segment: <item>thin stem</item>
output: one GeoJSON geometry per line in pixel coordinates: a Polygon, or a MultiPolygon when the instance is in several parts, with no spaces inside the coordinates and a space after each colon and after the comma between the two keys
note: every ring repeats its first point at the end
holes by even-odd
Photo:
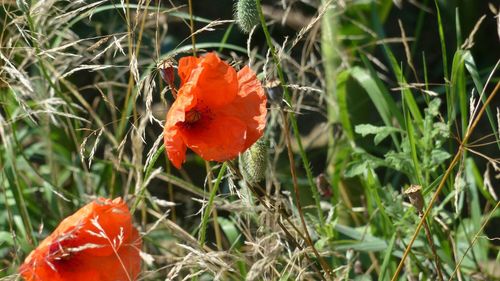
{"type": "MultiPolygon", "coordinates": [[[[128,112],[128,104],[131,98],[133,88],[133,84],[134,80],[132,71],[129,71],[129,77],[127,87],[127,91],[125,97],[124,105],[123,106],[122,113],[117,131],[116,139],[120,140],[123,134],[125,128],[128,112]]],[[[128,52],[129,61],[132,61],[133,57],[133,42],[130,18],[130,11],[129,0],[126,0],[125,18],[126,22],[127,30],[128,52]]]]}
{"type": "Polygon", "coordinates": [[[204,246],[206,238],[206,231],[207,225],[213,204],[216,195],[220,185],[222,178],[226,171],[227,167],[227,164],[228,163],[224,162],[220,170],[215,183],[211,191],[210,190],[209,200],[203,214],[200,230],[200,235],[199,240],[200,246],[204,246]]]}
{"type": "Polygon", "coordinates": [[[418,235],[424,223],[439,195],[445,184],[453,169],[460,159],[466,147],[467,142],[478,123],[485,111],[487,106],[493,99],[496,95],[500,87],[500,81],[495,87],[493,91],[481,108],[479,112],[471,125],[467,131],[466,135],[461,143],[458,151],[449,166],[441,180],[439,185],[423,215],[409,243],[406,248],[399,264],[396,271],[390,281],[396,281],[404,265],[404,263],[410,251],[412,246],[418,235]]]}
{"type": "MultiPolygon", "coordinates": [[[[167,185],[168,195],[170,203],[175,201],[174,189],[173,186],[171,182],[168,182],[167,185]]],[[[167,174],[171,174],[172,165],[171,164],[167,159],[165,156],[166,168],[166,172],[167,174]]],[[[173,222],[176,222],[176,209],[174,205],[171,210],[171,218],[173,222]]]]}
{"type": "MultiPolygon", "coordinates": [[[[145,170],[145,179],[148,179],[156,162],[160,155],[162,155],[162,154],[165,149],[164,145],[161,145],[155,153],[152,158],[145,170]]],[[[136,209],[140,203],[143,199],[145,195],[146,190],[146,186],[142,186],[140,190],[139,189],[138,194],[135,201],[130,210],[131,214],[133,215],[136,209]]]]}
{"type": "MultiPolygon", "coordinates": [[[[286,227],[279,219],[283,219],[293,228],[295,232],[302,240],[306,241],[306,237],[290,219],[288,215],[281,209],[277,209],[273,206],[268,206],[267,204],[261,197],[257,191],[256,188],[260,189],[259,190],[269,202],[275,201],[267,193],[262,187],[257,184],[252,184],[246,181],[239,171],[229,162],[230,167],[233,173],[240,179],[244,181],[246,185],[252,192],[258,200],[261,205],[269,212],[277,211],[277,214],[281,217],[276,221],[287,237],[289,237],[294,245],[302,251],[303,247],[298,243],[293,235],[289,231],[286,227]]],[[[323,280],[327,281],[317,268],[311,259],[308,254],[305,254],[306,259],[311,263],[313,268],[321,278],[323,280]]]]}
{"type": "MultiPolygon", "coordinates": [[[[216,243],[218,250],[222,250],[222,237],[219,224],[218,223],[218,214],[216,209],[214,209],[212,213],[213,219],[213,225],[215,234],[216,242],[216,243]]],[[[209,191],[212,191],[213,187],[212,182],[213,177],[209,161],[205,161],[205,165],[207,174],[207,180],[209,188],[209,191]]]]}
{"type": "MultiPolygon", "coordinates": [[[[298,145],[299,151],[307,177],[311,192],[315,201],[317,213],[321,226],[323,226],[325,222],[322,211],[321,210],[319,193],[315,184],[311,169],[309,160],[307,155],[304,150],[301,138],[298,127],[297,121],[295,117],[295,113],[292,111],[288,113],[291,123],[293,132],[298,145]]],[[[291,100],[289,92],[286,86],[284,75],[279,58],[278,58],[269,32],[267,28],[261,5],[260,0],[255,0],[261,23],[266,39],[267,44],[271,52],[272,57],[275,64],[281,85],[283,85],[283,90],[284,96],[289,105],[291,104],[291,100]]]]}
{"type": "MultiPolygon", "coordinates": [[[[434,256],[435,264],[438,275],[440,281],[444,281],[443,275],[442,273],[441,266],[434,243],[433,244],[432,236],[430,230],[426,221],[424,219],[424,228],[427,239],[431,247],[432,252],[434,256]]],[[[424,214],[419,214],[422,215],[424,214]]]]}
{"type": "Polygon", "coordinates": [[[193,55],[194,56],[196,56],[196,42],[194,32],[194,26],[193,15],[192,4],[192,0],[188,0],[188,5],[190,20],[190,29],[192,46],[193,50],[192,49],[193,55]]]}
{"type": "MultiPolygon", "coordinates": [[[[320,204],[320,200],[319,193],[313,179],[310,163],[303,147],[300,134],[298,128],[297,120],[293,111],[288,114],[289,115],[295,137],[298,145],[304,168],[306,172],[310,188],[314,198],[319,219],[322,226],[324,224],[324,220],[320,204]]],[[[290,141],[288,132],[285,132],[287,140],[290,162],[290,166],[294,183],[295,194],[300,216],[306,235],[306,241],[312,249],[315,255],[328,278],[331,279],[329,266],[319,254],[315,248],[310,237],[300,206],[297,181],[295,171],[293,153],[291,155],[291,146],[289,145],[290,141]]],[[[286,85],[283,71],[269,32],[266,24],[261,5],[260,0],[255,0],[260,20],[266,39],[267,44],[270,50],[273,60],[275,64],[281,85],[286,85]]],[[[284,86],[283,88],[284,92],[284,96],[288,103],[291,104],[291,100],[288,88],[284,86]]],[[[288,130],[287,115],[282,112],[286,130],[288,130]]]]}
{"type": "MultiPolygon", "coordinates": [[[[0,173],[0,192],[5,195],[4,196],[4,205],[7,211],[7,219],[9,226],[9,230],[12,236],[12,237],[16,237],[13,222],[14,222],[14,218],[11,210],[10,205],[8,202],[7,192],[5,188],[3,187],[8,186],[3,182],[7,179],[4,178],[4,173],[0,173]]],[[[0,157],[0,171],[4,171],[3,157],[0,157]]],[[[17,240],[18,239],[12,239],[13,246],[17,248],[18,247],[19,247],[17,240]]],[[[15,262],[19,264],[19,257],[18,255],[14,255],[15,262]]]]}
{"type": "Polygon", "coordinates": [[[284,132],[287,148],[288,155],[290,163],[290,170],[293,182],[295,198],[297,206],[297,210],[303,227],[307,244],[310,246],[321,265],[327,276],[328,280],[332,280],[330,273],[331,270],[329,266],[317,251],[311,239],[303,213],[300,200],[300,192],[298,184],[297,177],[295,170],[295,162],[293,152],[291,146],[291,142],[288,121],[285,111],[281,110],[283,122],[284,122],[284,132]]]}
{"type": "Polygon", "coordinates": [[[490,213],[483,224],[482,224],[480,228],[474,237],[469,247],[468,247],[458,263],[457,264],[449,279],[449,281],[451,281],[452,280],[459,269],[461,264],[465,258],[468,252],[474,245],[482,232],[484,228],[490,220],[495,213],[496,209],[500,206],[500,201],[498,202],[497,202],[495,206],[490,213]]]}

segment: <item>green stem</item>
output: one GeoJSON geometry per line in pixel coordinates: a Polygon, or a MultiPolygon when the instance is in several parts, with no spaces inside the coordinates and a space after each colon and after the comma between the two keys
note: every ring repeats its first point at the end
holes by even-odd
{"type": "MultiPolygon", "coordinates": [[[[305,169],[312,195],[313,195],[315,202],[319,220],[322,227],[325,223],[320,204],[320,198],[319,193],[315,184],[310,166],[310,163],[303,147],[296,118],[294,112],[290,111],[287,115],[283,111],[283,117],[286,129],[288,126],[286,120],[289,115],[293,131],[298,145],[304,168],[305,169]]],[[[269,32],[266,24],[261,5],[260,0],[255,0],[260,20],[266,39],[267,44],[270,50],[274,63],[275,63],[281,85],[286,85],[283,71],[269,32]]],[[[312,249],[326,275],[329,280],[331,279],[329,266],[319,254],[315,248],[309,235],[308,229],[303,218],[302,210],[300,208],[300,202],[297,202],[298,210],[300,214],[304,229],[307,238],[306,241],[312,249]]],[[[283,86],[285,100],[291,105],[291,98],[287,87],[283,86]]],[[[291,165],[292,177],[295,173],[294,172],[295,167],[292,165],[293,161],[289,164],[291,165]]],[[[291,147],[288,145],[289,155],[293,160],[293,155],[291,153],[291,147]]],[[[298,188],[296,188],[295,191],[297,200],[299,199],[298,188]]],[[[288,134],[285,138],[289,138],[288,134]]],[[[289,132],[285,132],[286,135],[289,132]]]]}
{"type": "MultiPolygon", "coordinates": [[[[144,179],[147,180],[149,177],[156,162],[160,155],[162,155],[162,154],[165,149],[164,145],[162,145],[155,153],[152,158],[147,167],[146,168],[144,179]]],[[[131,208],[131,214],[133,214],[139,204],[143,199],[145,194],[146,188],[146,186],[142,186],[140,191],[139,191],[135,201],[134,202],[133,206],[131,208]]]]}
{"type": "Polygon", "coordinates": [[[208,222],[211,212],[214,200],[220,185],[222,178],[226,171],[227,167],[227,166],[226,162],[224,162],[220,170],[215,183],[210,193],[209,198],[207,205],[203,214],[200,230],[200,233],[199,242],[202,248],[204,246],[206,238],[206,230],[208,222]]]}
{"type": "MultiPolygon", "coordinates": [[[[321,209],[320,202],[320,196],[315,183],[310,164],[310,162],[304,149],[301,139],[295,114],[292,110],[287,115],[289,116],[292,127],[293,132],[299,148],[299,152],[302,159],[304,169],[305,169],[309,185],[315,202],[317,213],[321,226],[323,226],[325,222],[321,209]]],[[[257,8],[259,15],[262,27],[266,38],[267,44],[269,48],[272,55],[273,60],[276,66],[279,78],[281,85],[285,85],[285,80],[284,75],[279,58],[278,58],[269,32],[267,28],[261,5],[260,0],[256,0],[257,8]]],[[[291,99],[290,94],[287,87],[283,86],[284,94],[287,103],[291,105],[291,99]]]]}
{"type": "Polygon", "coordinates": [[[436,201],[448,178],[452,174],[453,169],[460,160],[466,148],[467,143],[469,139],[486,109],[488,105],[493,99],[496,95],[500,89],[500,83],[497,83],[494,89],[491,94],[483,105],[481,109],[476,116],[473,122],[468,129],[466,134],[455,156],[449,165],[438,186],[425,211],[421,217],[420,221],[415,230],[413,235],[408,244],[405,250],[397,268],[390,281],[396,281],[405,263],[407,257],[411,250],[411,248],[417,237],[424,223],[436,201]]]}

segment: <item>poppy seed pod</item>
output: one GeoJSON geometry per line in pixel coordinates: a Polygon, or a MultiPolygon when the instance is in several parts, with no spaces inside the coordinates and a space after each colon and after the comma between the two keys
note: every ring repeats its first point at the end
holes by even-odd
{"type": "Polygon", "coordinates": [[[235,5],[235,12],[234,17],[243,32],[247,33],[251,33],[250,32],[255,25],[259,24],[259,15],[256,4],[255,0],[238,0],[235,5]]]}
{"type": "Polygon", "coordinates": [[[411,185],[408,189],[403,192],[409,197],[409,198],[412,205],[416,208],[420,215],[421,212],[422,213],[424,205],[424,199],[421,191],[422,187],[419,185],[411,185]]]}
{"type": "Polygon", "coordinates": [[[242,154],[240,155],[239,164],[239,168],[245,181],[251,184],[257,183],[264,179],[267,165],[267,145],[265,139],[261,138],[242,154]]]}
{"type": "Polygon", "coordinates": [[[175,77],[175,72],[174,61],[171,59],[166,59],[159,63],[157,67],[163,80],[169,85],[173,85],[175,77]]]}
{"type": "Polygon", "coordinates": [[[327,198],[329,198],[333,195],[332,193],[332,189],[324,173],[320,173],[316,178],[316,185],[321,195],[327,198]]]}

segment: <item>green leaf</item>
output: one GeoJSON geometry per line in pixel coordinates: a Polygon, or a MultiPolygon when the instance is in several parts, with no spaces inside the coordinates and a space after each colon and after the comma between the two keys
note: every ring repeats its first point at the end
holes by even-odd
{"type": "Polygon", "coordinates": [[[387,243],[382,239],[367,234],[365,230],[361,231],[341,224],[336,224],[335,228],[338,232],[347,236],[355,240],[355,241],[341,240],[338,242],[343,244],[341,245],[336,245],[335,248],[337,250],[345,250],[352,249],[358,251],[368,251],[366,252],[375,251],[382,251],[387,249],[387,243]]]}
{"type": "Polygon", "coordinates": [[[5,243],[9,245],[10,246],[14,245],[13,238],[12,234],[10,232],[4,231],[0,231],[0,245],[3,245],[5,243]]]}
{"type": "Polygon", "coordinates": [[[226,218],[222,217],[219,216],[217,219],[221,228],[229,241],[229,242],[233,248],[234,245],[237,249],[240,245],[240,239],[239,241],[240,234],[238,230],[233,221],[230,220],[226,218]]]}
{"type": "Polygon", "coordinates": [[[393,127],[387,126],[381,126],[379,127],[368,124],[360,124],[362,125],[357,125],[355,128],[355,132],[362,135],[364,137],[370,134],[375,134],[374,141],[375,145],[377,145],[391,134],[395,132],[402,131],[398,129],[393,127]]]}
{"type": "Polygon", "coordinates": [[[344,174],[345,177],[352,177],[360,175],[362,175],[368,170],[376,169],[377,168],[383,165],[383,160],[366,159],[362,159],[360,160],[349,163],[344,174]]]}
{"type": "Polygon", "coordinates": [[[442,163],[451,157],[451,154],[441,149],[434,149],[433,151],[432,149],[431,156],[432,164],[434,165],[438,165],[442,163]]]}
{"type": "Polygon", "coordinates": [[[468,107],[468,96],[466,86],[466,80],[465,76],[463,50],[457,50],[454,55],[452,64],[451,83],[449,99],[447,99],[449,123],[453,122],[458,114],[460,115],[462,126],[462,137],[464,137],[467,129],[468,107]],[[458,101],[459,108],[457,109],[455,108],[458,101]]]}

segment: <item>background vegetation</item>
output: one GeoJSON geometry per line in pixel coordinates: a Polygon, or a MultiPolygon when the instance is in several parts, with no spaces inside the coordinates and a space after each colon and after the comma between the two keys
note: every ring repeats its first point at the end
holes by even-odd
{"type": "Polygon", "coordinates": [[[495,97],[499,89],[499,6],[492,1],[389,1],[301,0],[261,1],[267,32],[258,24],[249,36],[233,22],[234,4],[231,0],[193,1],[191,14],[187,1],[15,1],[3,0],[0,12],[0,263],[0,277],[17,279],[16,270],[28,253],[65,217],[96,196],[126,198],[144,238],[144,280],[318,280],[331,278],[337,280],[500,280],[499,216],[498,204],[500,99],[495,97]],[[162,124],[172,99],[155,66],[167,57],[179,58],[191,54],[194,37],[198,54],[215,50],[237,68],[249,63],[264,83],[279,78],[284,86],[285,102],[270,102],[265,136],[267,149],[256,152],[265,156],[265,180],[253,185],[242,179],[237,162],[207,163],[191,152],[181,171],[170,166],[162,148],[162,124]],[[418,211],[418,195],[412,205],[405,191],[411,185],[420,185],[425,206],[418,211]]]}

